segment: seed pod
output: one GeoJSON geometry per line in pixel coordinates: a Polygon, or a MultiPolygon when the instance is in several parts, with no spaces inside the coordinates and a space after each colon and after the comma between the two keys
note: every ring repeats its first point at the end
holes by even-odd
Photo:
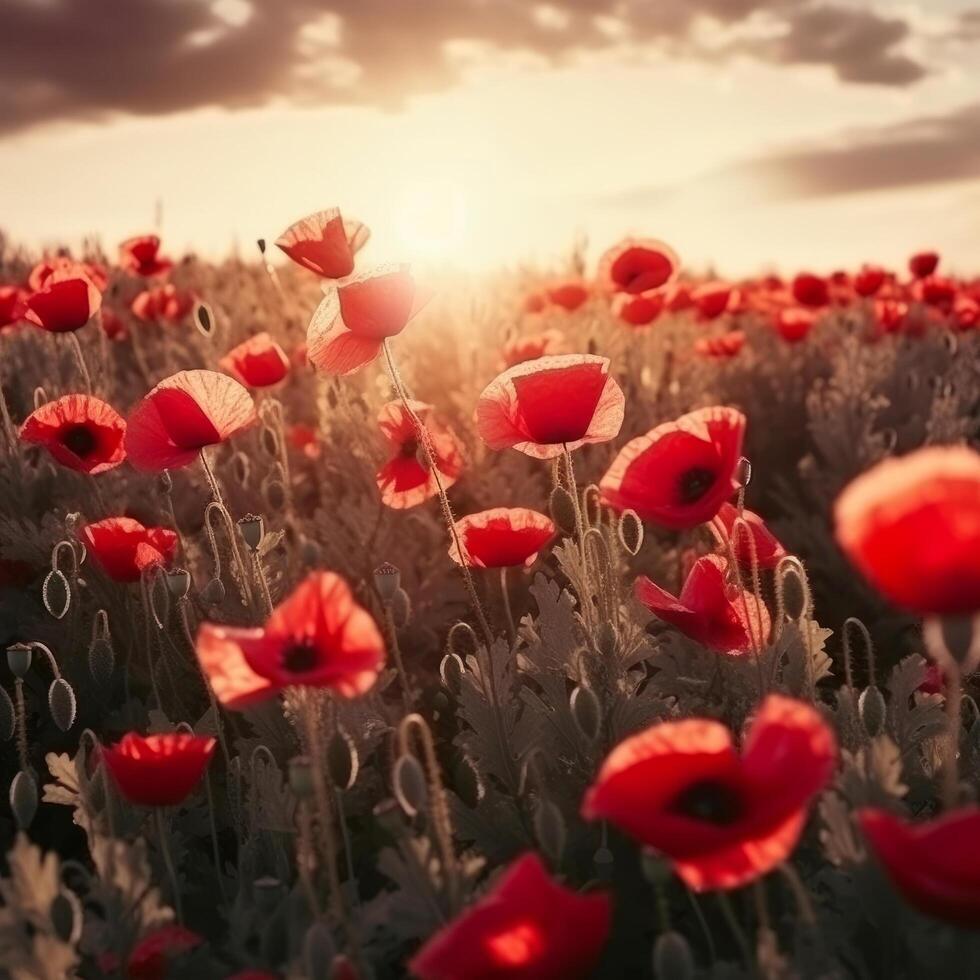
{"type": "Polygon", "coordinates": [[[445,687],[454,695],[458,695],[462,684],[462,675],[466,672],[462,659],[455,653],[450,652],[445,655],[440,664],[440,676],[445,687]]]}
{"type": "Polygon", "coordinates": [[[329,927],[324,922],[316,922],[307,929],[303,944],[303,958],[305,969],[305,976],[310,980],[329,980],[332,962],[337,952],[335,943],[329,927]]]}
{"type": "Polygon", "coordinates": [[[407,753],[398,758],[393,769],[393,789],[399,804],[408,817],[414,817],[427,806],[427,789],[425,775],[421,765],[413,754],[407,753]]]}
{"type": "Polygon", "coordinates": [[[339,728],[328,743],[326,756],[327,766],[335,786],[341,790],[350,789],[355,783],[359,769],[359,757],[356,745],[347,733],[339,728]]]}
{"type": "Polygon", "coordinates": [[[404,589],[398,588],[395,593],[391,605],[392,615],[397,628],[402,629],[406,627],[411,620],[412,612],[412,607],[411,600],[407,592],[404,589]]]}
{"type": "Polygon", "coordinates": [[[21,643],[17,643],[7,647],[7,659],[9,668],[15,677],[24,677],[31,666],[33,654],[31,647],[29,645],[21,643]]]}
{"type": "Polygon", "coordinates": [[[543,851],[555,864],[559,863],[564,852],[567,840],[567,829],[565,820],[559,808],[552,802],[544,799],[535,810],[533,821],[535,835],[543,851]]]}
{"type": "Polygon", "coordinates": [[[226,592],[224,585],[220,579],[214,578],[208,582],[201,594],[201,599],[206,605],[213,606],[219,606],[224,600],[226,592]]]}
{"type": "Polygon", "coordinates": [[[185,598],[189,593],[191,582],[191,577],[189,571],[184,568],[177,568],[166,572],[166,583],[171,595],[178,600],[185,598]]]}
{"type": "Polygon", "coordinates": [[[601,847],[593,854],[593,862],[597,876],[600,880],[605,881],[611,880],[614,861],[614,857],[611,851],[608,847],[601,847]]]}
{"type": "Polygon", "coordinates": [[[104,638],[97,638],[92,641],[88,653],[88,665],[91,676],[99,686],[108,686],[111,682],[115,664],[115,657],[113,648],[110,641],[104,638]]]}
{"type": "Polygon", "coordinates": [[[259,515],[249,514],[237,521],[238,530],[247,546],[254,554],[259,548],[265,535],[264,519],[259,515]]]}
{"type": "Polygon", "coordinates": [[[288,770],[289,785],[295,796],[300,799],[309,799],[313,793],[313,777],[311,760],[306,756],[297,756],[289,759],[288,770]]]}
{"type": "Polygon", "coordinates": [[[601,725],[601,707],[597,696],[591,688],[583,686],[577,686],[572,692],[570,698],[570,705],[571,713],[577,729],[587,740],[592,741],[598,737],[601,725]]]}
{"type": "Polygon", "coordinates": [[[55,933],[63,942],[74,945],[80,938],[83,921],[83,912],[81,904],[75,893],[68,889],[62,888],[52,901],[49,910],[49,918],[55,933]]]}
{"type": "Polygon", "coordinates": [[[193,312],[193,317],[195,325],[202,335],[209,338],[214,332],[216,327],[216,323],[213,312],[209,305],[203,301],[199,301],[196,305],[193,312]]]}
{"type": "Polygon", "coordinates": [[[9,695],[5,689],[0,686],[0,740],[7,741],[13,736],[15,729],[16,717],[13,703],[9,695]]]}
{"type": "Polygon", "coordinates": [[[555,523],[564,534],[569,535],[575,533],[577,523],[576,518],[575,506],[572,496],[564,487],[556,486],[551,492],[549,504],[550,514],[555,523]]]}
{"type": "Polygon", "coordinates": [[[391,603],[400,587],[400,570],[391,563],[385,562],[374,570],[373,576],[375,587],[381,600],[386,604],[391,603]]]}
{"type": "Polygon", "coordinates": [[[36,781],[30,772],[21,769],[14,777],[10,785],[9,798],[11,808],[19,828],[24,831],[30,826],[36,813],[38,805],[38,793],[36,781]]]}
{"type": "Polygon", "coordinates": [[[54,568],[45,577],[42,587],[42,596],[44,605],[49,614],[60,621],[69,610],[71,598],[71,591],[69,583],[65,575],[60,569],[54,568]]]}
{"type": "Polygon", "coordinates": [[[605,657],[610,658],[615,655],[617,643],[617,638],[615,629],[611,623],[604,621],[599,623],[596,634],[596,647],[605,657]]]}
{"type": "Polygon", "coordinates": [[[53,680],[49,688],[48,697],[49,710],[52,718],[61,731],[68,731],[73,724],[76,716],[76,696],[71,686],[62,676],[53,680]]]}
{"type": "Polygon", "coordinates": [[[485,795],[485,788],[479,772],[473,762],[466,756],[461,756],[455,768],[453,782],[454,788],[457,794],[467,806],[473,809],[478,805],[485,795]]]}
{"type": "Polygon", "coordinates": [[[872,739],[883,731],[887,716],[886,704],[882,693],[877,686],[870,686],[861,693],[858,702],[859,715],[866,732],[872,739]]]}
{"type": "Polygon", "coordinates": [[[684,936],[674,931],[669,931],[661,934],[655,942],[653,954],[653,967],[656,980],[693,980],[695,973],[695,964],[689,944],[684,936]]]}
{"type": "Polygon", "coordinates": [[[628,509],[621,514],[617,523],[617,534],[621,545],[629,555],[634,556],[638,553],[642,545],[644,536],[644,528],[641,520],[635,511],[628,509]]]}

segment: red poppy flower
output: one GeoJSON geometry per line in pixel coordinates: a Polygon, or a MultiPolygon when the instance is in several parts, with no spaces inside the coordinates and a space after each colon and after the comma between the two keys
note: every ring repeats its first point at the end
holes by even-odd
{"type": "Polygon", "coordinates": [[[909,268],[913,277],[917,279],[922,279],[932,275],[935,271],[939,263],[939,254],[933,251],[925,251],[913,255],[909,260],[909,268]]]}
{"type": "Polygon", "coordinates": [[[710,526],[722,545],[731,540],[736,560],[745,568],[751,567],[753,550],[746,533],[751,536],[757,567],[764,569],[774,569],[787,554],[786,550],[768,528],[760,516],[744,508],[739,516],[738,508],[725,501],[710,526]],[[733,539],[735,524],[740,515],[745,527],[737,533],[737,537],[733,539]]]}
{"type": "Polygon", "coordinates": [[[980,808],[973,805],[954,810],[938,818],[913,824],[882,810],[865,808],[858,815],[864,834],[891,881],[908,902],[923,913],[969,929],[980,929],[980,808]]]}
{"type": "Polygon", "coordinates": [[[287,429],[287,438],[290,444],[309,458],[314,459],[320,456],[320,448],[318,436],[315,429],[301,423],[296,423],[287,429]]]}
{"type": "Polygon", "coordinates": [[[26,299],[28,294],[18,286],[0,286],[0,329],[11,326],[23,320],[27,311],[26,299]]]}
{"type": "Polygon", "coordinates": [[[650,325],[660,316],[664,309],[666,294],[661,290],[650,290],[645,292],[635,294],[623,293],[618,294],[613,298],[612,308],[615,315],[622,321],[630,326],[639,327],[650,325]]]}
{"type": "Polygon", "coordinates": [[[714,320],[730,310],[738,299],[737,291],[728,283],[716,281],[706,283],[696,288],[692,293],[691,297],[700,319],[705,320],[714,320]]]}
{"type": "Polygon", "coordinates": [[[922,615],[953,615],[980,612],[980,454],[966,447],[928,447],[901,458],[882,461],[848,485],[835,502],[836,538],[846,554],[876,589],[895,605],[922,615]]]}
{"type": "Polygon", "coordinates": [[[349,276],[353,271],[355,254],[368,242],[371,233],[366,226],[355,220],[343,219],[338,209],[332,208],[309,215],[290,226],[274,243],[294,262],[324,278],[339,279],[349,276]]]}
{"type": "Polygon", "coordinates": [[[600,259],[597,274],[598,283],[608,292],[624,292],[636,294],[661,287],[675,278],[679,269],[679,259],[675,252],[664,243],[649,239],[627,239],[607,251],[600,259]]]}
{"type": "Polygon", "coordinates": [[[144,806],[177,806],[187,798],[201,780],[213,754],[216,742],[214,738],[181,733],[152,734],[144,737],[130,731],[113,747],[102,747],[102,757],[120,794],[129,802],[144,806]]]}
{"type": "Polygon", "coordinates": [[[752,593],[741,591],[737,586],[729,584],[726,577],[727,561],[715,554],[697,559],[688,575],[679,597],[675,597],[644,576],[637,577],[633,591],[637,599],[659,618],[673,625],[686,635],[712,650],[733,656],[743,654],[752,648],[754,641],[764,645],[769,635],[771,620],[764,603],[758,602],[752,593]]]}
{"type": "Polygon", "coordinates": [[[159,255],[160,241],[159,237],[155,235],[147,235],[130,238],[119,245],[119,267],[135,275],[147,277],[163,274],[172,268],[173,262],[169,259],[159,255]]]}
{"type": "Polygon", "coordinates": [[[665,288],[665,305],[667,310],[671,312],[682,312],[691,308],[694,304],[693,292],[695,288],[689,283],[676,283],[665,288]]]}
{"type": "Polygon", "coordinates": [[[597,964],[611,927],[611,902],[605,894],[581,894],[553,882],[537,854],[529,853],[516,860],[483,898],[429,939],[408,965],[411,973],[420,980],[569,980],[590,977],[597,964]]]}
{"type": "Polygon", "coordinates": [[[285,352],[279,344],[273,340],[267,332],[261,332],[233,348],[220,362],[222,369],[250,387],[267,387],[277,384],[285,378],[290,368],[289,360],[285,352]]]}
{"type": "Polygon", "coordinates": [[[134,582],[139,580],[144,569],[155,564],[168,564],[173,558],[178,540],[177,534],[170,529],[159,527],[145,527],[136,520],[125,517],[109,518],[87,525],[79,530],[78,535],[97,564],[109,577],[118,582],[134,582]]]}
{"type": "Polygon", "coordinates": [[[386,266],[360,275],[330,288],[313,315],[307,334],[308,358],[313,365],[329,374],[346,375],[360,369],[379,355],[385,340],[400,333],[420,308],[421,298],[415,282],[407,266],[386,266]]]}
{"type": "Polygon", "coordinates": [[[126,423],[112,407],[95,397],[79,394],[71,394],[40,406],[23,423],[19,435],[23,441],[41,445],[60,463],[72,469],[92,474],[101,473],[121,464],[126,457],[124,446],[126,423]]]}
{"type": "MultiPolygon", "coordinates": [[[[529,568],[536,559],[539,551],[555,535],[555,525],[549,518],[538,512],[524,508],[496,508],[463,517],[454,524],[465,556],[465,564],[472,567],[503,568],[521,565],[529,568]]],[[[457,564],[461,564],[459,552],[454,542],[450,550],[450,556],[457,564]]]]}
{"type": "Polygon", "coordinates": [[[170,970],[170,961],[195,948],[204,942],[203,937],[180,925],[170,924],[156,929],[139,941],[130,954],[126,972],[127,980],[166,980],[170,970]]]}
{"type": "Polygon", "coordinates": [[[136,407],[130,415],[126,435],[126,450],[131,462],[139,469],[157,471],[185,466],[194,460],[203,448],[223,442],[254,423],[256,418],[253,400],[245,388],[228,376],[206,369],[180,372],[160,382],[136,407]]]}
{"type": "Polygon", "coordinates": [[[503,357],[506,368],[526,361],[561,352],[564,342],[564,336],[559,330],[551,329],[539,334],[521,337],[514,337],[505,344],[503,352],[503,357]]]}
{"type": "Polygon", "coordinates": [[[826,280],[818,276],[808,273],[800,273],[792,281],[792,294],[797,303],[805,307],[815,308],[826,306],[830,300],[828,285],[826,280]]]}
{"type": "Polygon", "coordinates": [[[700,338],[695,344],[695,352],[703,356],[720,359],[735,357],[744,347],[746,337],[744,331],[730,331],[720,336],[700,338]]]}
{"type": "Polygon", "coordinates": [[[46,259],[34,266],[28,278],[28,287],[31,292],[36,292],[41,290],[52,275],[68,271],[79,272],[89,279],[100,292],[104,291],[108,284],[108,276],[106,270],[101,264],[89,262],[78,262],[66,256],[60,256],[52,259],[46,259]]]}
{"type": "Polygon", "coordinates": [[[134,298],[130,308],[133,315],[144,322],[167,321],[173,323],[178,323],[188,316],[195,306],[196,300],[194,294],[185,290],[180,290],[171,283],[142,291],[134,298]]]}
{"type": "Polygon", "coordinates": [[[608,820],[644,844],[664,854],[690,889],[697,891],[737,888],[769,872],[789,857],[805,825],[809,804],[831,779],[837,756],[836,738],[815,707],[778,695],[771,695],[762,702],[744,740],[741,755],[736,751],[730,730],[716,720],[696,719],[659,723],[619,744],[606,759],[582,806],[585,818],[608,820]]]}
{"type": "Polygon", "coordinates": [[[816,314],[809,309],[791,307],[779,310],[775,323],[777,331],[782,338],[788,342],[795,343],[805,339],[813,327],[816,321],[816,314]]]}
{"type": "Polygon", "coordinates": [[[86,325],[99,309],[101,305],[101,293],[81,267],[71,265],[54,271],[44,280],[42,286],[28,297],[25,319],[43,329],[53,333],[73,332],[86,325]]]}
{"type": "Polygon", "coordinates": [[[862,297],[869,297],[875,295],[884,284],[886,276],[885,270],[878,266],[870,265],[864,265],[853,281],[855,292],[862,297]]]}
{"type": "Polygon", "coordinates": [[[279,693],[283,689],[294,685],[326,688],[343,697],[356,697],[371,688],[384,665],[385,646],[374,620],[355,600],[347,582],[332,572],[313,572],[275,610],[262,628],[245,629],[202,623],[196,642],[197,655],[217,699],[228,708],[242,709],[279,693]]]}
{"type": "Polygon", "coordinates": [[[117,341],[123,341],[127,339],[129,335],[129,331],[125,322],[120,316],[110,309],[106,307],[102,307],[101,314],[101,320],[103,331],[110,340],[117,341]]]}
{"type": "Polygon", "coordinates": [[[738,489],[735,474],[741,454],[746,418],[739,412],[726,406],[701,409],[659,426],[625,445],[599,484],[604,502],[618,511],[633,509],[644,519],[675,530],[692,528],[715,517],[722,503],[738,489]]]}
{"type": "Polygon", "coordinates": [[[953,322],[955,327],[960,330],[968,330],[980,325],[980,302],[966,296],[959,296],[955,302],[953,308],[953,322]]]}
{"type": "Polygon", "coordinates": [[[515,448],[535,458],[553,458],[563,453],[563,446],[571,451],[585,444],[605,442],[615,437],[622,425],[625,399],[621,389],[609,373],[610,360],[596,355],[569,354],[545,357],[514,366],[498,376],[481,394],[476,410],[477,429],[491,449],[515,448]]]}
{"type": "Polygon", "coordinates": [[[875,301],[874,307],[875,321],[875,331],[878,336],[900,332],[905,324],[908,313],[908,307],[906,303],[900,301],[879,299],[875,301]]]}
{"type": "Polygon", "coordinates": [[[429,469],[427,457],[419,441],[419,434],[412,417],[400,401],[393,401],[382,407],[378,417],[378,424],[392,451],[390,459],[377,473],[376,481],[384,503],[394,509],[405,509],[419,505],[437,494],[439,481],[446,490],[455,483],[463,469],[462,447],[452,430],[435,419],[433,406],[417,401],[409,401],[412,410],[425,427],[438,472],[438,482],[435,474],[429,469]]]}
{"type": "Polygon", "coordinates": [[[587,302],[590,294],[588,286],[580,280],[570,280],[549,286],[546,291],[546,295],[550,304],[557,306],[569,312],[574,312],[587,302]]]}

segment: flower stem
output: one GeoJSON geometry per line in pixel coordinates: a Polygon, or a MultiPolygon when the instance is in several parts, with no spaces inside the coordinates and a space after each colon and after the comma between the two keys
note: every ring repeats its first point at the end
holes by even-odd
{"type": "Polygon", "coordinates": [[[506,615],[511,643],[513,645],[517,639],[517,632],[514,618],[511,606],[507,578],[507,566],[502,566],[499,571],[500,575],[500,586],[503,603],[506,615]]]}
{"type": "Polygon", "coordinates": [[[85,387],[88,394],[93,394],[93,389],[91,377],[81,345],[76,333],[72,331],[67,334],[72,347],[74,356],[85,387]]]}
{"type": "Polygon", "coordinates": [[[943,770],[943,802],[946,809],[954,809],[959,802],[959,779],[958,768],[959,738],[962,722],[962,705],[961,672],[954,658],[950,656],[949,663],[945,666],[946,680],[946,698],[947,736],[945,742],[945,756],[943,770]]]}
{"type": "Polygon", "coordinates": [[[168,836],[163,817],[162,808],[156,806],[153,810],[155,823],[161,855],[170,881],[173,900],[178,923],[183,924],[183,912],[181,895],[176,871],[172,860],[168,843],[168,836]]]}
{"type": "Polygon", "coordinates": [[[413,711],[413,694],[405,668],[390,602],[383,602],[383,616],[388,638],[388,645],[394,659],[402,690],[403,705],[406,715],[413,711]]]}

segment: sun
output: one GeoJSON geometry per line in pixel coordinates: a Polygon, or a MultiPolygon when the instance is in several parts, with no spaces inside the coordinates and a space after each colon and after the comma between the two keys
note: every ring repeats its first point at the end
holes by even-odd
{"type": "Polygon", "coordinates": [[[396,198],[392,216],[393,232],[410,261],[432,264],[452,263],[459,258],[466,248],[471,222],[471,214],[466,195],[461,185],[433,180],[417,181],[405,187],[396,198]]]}

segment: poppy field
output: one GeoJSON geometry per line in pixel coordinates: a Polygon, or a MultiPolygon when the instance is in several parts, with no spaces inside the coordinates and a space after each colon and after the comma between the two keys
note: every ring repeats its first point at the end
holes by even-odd
{"type": "Polygon", "coordinates": [[[212,262],[171,253],[155,234],[72,253],[31,254],[0,238],[0,631],[0,767],[9,805],[0,808],[0,972],[14,980],[81,978],[286,980],[500,980],[970,977],[980,972],[980,282],[925,250],[905,265],[721,281],[654,239],[628,238],[590,259],[577,250],[554,269],[519,267],[473,282],[368,261],[369,228],[333,208],[299,220],[249,255],[212,262]]]}

